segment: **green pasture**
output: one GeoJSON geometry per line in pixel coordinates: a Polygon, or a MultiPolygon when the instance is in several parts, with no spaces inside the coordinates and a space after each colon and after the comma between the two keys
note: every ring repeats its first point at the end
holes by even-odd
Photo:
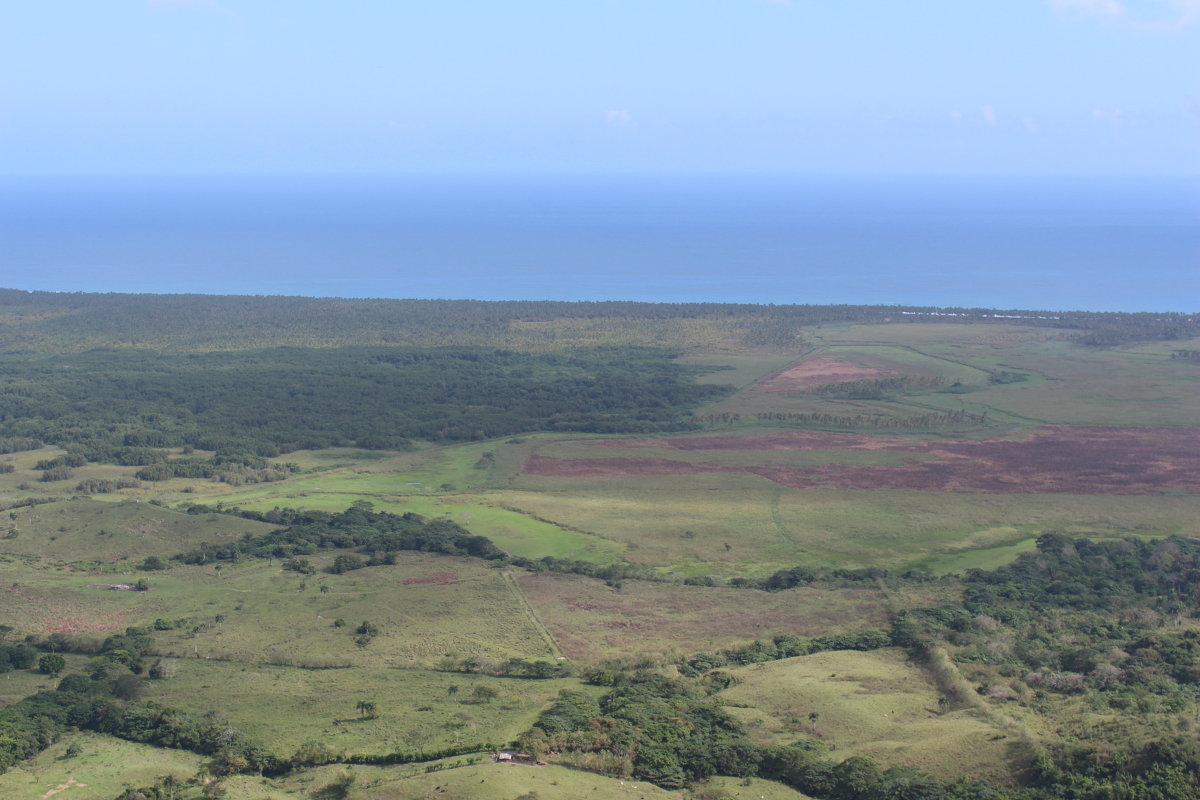
{"type": "Polygon", "coordinates": [[[1022,554],[1036,550],[1036,537],[1030,537],[1007,544],[933,556],[923,562],[922,566],[936,575],[961,574],[971,569],[993,570],[1011,563],[1022,554]]]}
{"type": "Polygon", "coordinates": [[[988,381],[988,372],[984,369],[941,356],[930,354],[903,345],[831,345],[813,356],[825,356],[889,368],[899,372],[938,376],[952,382],[957,381],[966,385],[984,383],[988,381]]]}
{"type": "Polygon", "coordinates": [[[272,530],[275,526],[229,516],[191,515],[127,498],[106,502],[85,497],[0,512],[0,556],[41,560],[51,564],[88,563],[100,568],[127,570],[149,556],[167,557],[205,542],[215,544],[236,539],[247,533],[258,535],[272,530]]]}
{"type": "Polygon", "coordinates": [[[998,564],[997,559],[1020,551],[996,551],[1053,529],[1081,535],[1117,536],[1130,534],[1200,536],[1200,498],[1191,496],[941,493],[898,490],[787,489],[743,473],[590,479],[521,477],[522,489],[492,495],[533,514],[627,544],[626,559],[690,574],[755,575],[798,564],[834,567],[880,566],[900,570],[977,549],[991,551],[987,563],[998,564]]]}
{"type": "MultiPolygon", "coordinates": [[[[365,568],[337,576],[321,572],[307,576],[282,569],[281,564],[258,560],[215,566],[184,566],[161,572],[99,575],[72,570],[39,570],[12,564],[5,564],[3,598],[7,622],[23,633],[71,633],[99,638],[130,626],[153,627],[158,619],[169,621],[172,628],[153,632],[162,655],[316,666],[347,664],[363,667],[412,667],[436,665],[448,653],[499,660],[513,657],[554,659],[557,654],[508,577],[481,560],[422,553],[402,553],[398,565],[365,568]],[[151,589],[143,592],[111,590],[105,584],[147,578],[151,589]],[[365,620],[378,627],[378,635],[359,647],[353,630],[365,620]],[[334,627],[337,619],[345,619],[346,627],[334,627]]],[[[332,562],[333,552],[312,557],[312,564],[320,569],[332,562]]]]}
{"type": "MultiPolygon", "coordinates": [[[[144,786],[152,784],[159,776],[172,775],[182,782],[195,776],[202,768],[205,757],[186,751],[158,748],[91,733],[73,733],[64,737],[34,758],[21,762],[0,776],[0,796],[9,800],[113,800],[127,785],[144,786]],[[79,755],[67,757],[66,752],[73,745],[81,750],[79,755]]],[[[265,800],[283,795],[271,793],[235,795],[231,792],[228,800],[265,800]]]]}
{"type": "Polygon", "coordinates": [[[370,668],[317,670],[179,658],[171,678],[151,682],[147,698],[200,715],[213,710],[281,757],[289,757],[305,742],[320,741],[336,751],[349,754],[426,751],[474,744],[504,746],[530,727],[562,689],[579,689],[576,679],[537,680],[445,672],[370,668]],[[377,718],[364,718],[356,708],[363,700],[376,703],[377,718]],[[494,698],[482,701],[473,694],[479,686],[495,691],[494,698]]]}
{"type": "MultiPolygon", "coordinates": [[[[688,796],[681,792],[667,791],[644,781],[612,778],[553,765],[538,767],[495,764],[486,761],[483,755],[447,759],[434,765],[409,765],[393,767],[342,766],[332,765],[308,771],[287,779],[282,785],[304,796],[318,796],[321,788],[329,785],[348,772],[354,776],[354,784],[346,800],[428,800],[433,797],[451,800],[511,800],[532,793],[540,800],[683,800],[688,796]]],[[[780,795],[778,800],[799,800],[803,795],[780,795]]]]}
{"type": "MultiPolygon", "coordinates": [[[[809,586],[778,592],[625,580],[618,587],[584,576],[545,573],[518,578],[525,597],[564,653],[575,660],[592,663],[617,656],[640,656],[676,658],[700,652],[743,646],[755,639],[766,639],[785,634],[808,636],[869,628],[887,628],[891,618],[889,599],[874,583],[848,588],[809,586]]],[[[918,606],[936,602],[933,596],[912,596],[918,606]]]]}
{"type": "Polygon", "coordinates": [[[730,385],[742,388],[767,375],[798,361],[799,352],[776,354],[749,352],[731,353],[691,354],[677,358],[678,363],[714,370],[697,377],[696,383],[719,385],[730,385]]]}
{"type": "Polygon", "coordinates": [[[964,775],[1000,778],[1012,774],[1011,741],[972,709],[941,708],[940,693],[922,670],[908,661],[900,649],[888,649],[869,652],[837,651],[732,669],[735,684],[720,694],[730,712],[743,722],[754,739],[764,744],[783,744],[805,738],[815,738],[833,750],[831,757],[841,760],[852,755],[866,755],[885,765],[913,766],[935,776],[949,780],[964,775]]]}
{"type": "MultiPolygon", "coordinates": [[[[65,480],[46,482],[40,480],[44,472],[35,468],[36,462],[53,459],[66,453],[59,447],[45,447],[37,450],[0,455],[0,463],[10,463],[14,468],[13,472],[0,474],[0,501],[7,502],[46,497],[69,497],[76,494],[75,488],[82,480],[132,478],[138,468],[91,464],[71,469],[72,476],[65,480]]],[[[116,496],[136,494],[138,490],[123,490],[116,496]]]]}
{"type": "MultiPolygon", "coordinates": [[[[31,669],[21,669],[0,673],[0,707],[10,705],[40,691],[54,689],[60,680],[40,672],[35,667],[31,669]]],[[[80,667],[87,660],[83,657],[66,654],[67,666],[64,673],[80,667]]]]}
{"type": "Polygon", "coordinates": [[[764,570],[764,566],[794,562],[795,546],[773,520],[771,502],[778,488],[771,481],[748,474],[707,474],[680,476],[649,476],[580,479],[522,476],[518,483],[523,489],[485,495],[490,501],[501,502],[536,516],[590,532],[626,546],[625,558],[631,562],[675,569],[688,574],[742,574],[764,570]]]}
{"type": "Polygon", "coordinates": [[[369,500],[377,510],[400,514],[411,512],[428,517],[447,517],[473,533],[486,536],[507,552],[517,556],[536,558],[548,556],[603,563],[619,561],[624,548],[621,544],[600,537],[566,529],[499,505],[504,495],[488,495],[499,498],[496,503],[472,502],[471,495],[452,495],[435,498],[411,497],[400,500],[385,500],[372,495],[325,492],[299,493],[296,497],[289,494],[243,502],[240,496],[225,500],[226,505],[249,510],[267,511],[277,506],[327,511],[343,511],[356,501],[369,500]]]}
{"type": "MultiPolygon", "coordinates": [[[[177,568],[156,581],[161,603],[189,621],[176,629],[155,634],[160,650],[170,654],[295,665],[351,664],[358,667],[418,667],[435,665],[448,654],[503,660],[513,657],[553,659],[558,654],[531,617],[523,600],[504,573],[479,560],[422,553],[402,553],[396,566],[369,567],[338,575],[319,573],[308,577],[259,560],[216,572],[213,568],[177,568]],[[378,627],[378,635],[363,644],[356,642],[355,629],[365,620],[378,627]]],[[[310,559],[319,570],[333,560],[332,552],[310,559]]]]}
{"type": "Polygon", "coordinates": [[[1137,350],[1093,350],[1077,348],[1045,347],[1039,352],[1012,359],[1016,366],[1043,374],[1045,381],[994,387],[971,394],[971,401],[1035,420],[1054,423],[1089,425],[1192,426],[1200,415],[1200,393],[1196,393],[1197,371],[1195,365],[1182,360],[1172,360],[1162,354],[1137,350]]]}

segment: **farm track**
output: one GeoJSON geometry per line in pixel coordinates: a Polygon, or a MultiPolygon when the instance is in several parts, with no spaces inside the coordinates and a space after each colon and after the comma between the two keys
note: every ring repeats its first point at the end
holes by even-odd
{"type": "Polygon", "coordinates": [[[532,625],[538,632],[547,644],[551,655],[557,659],[565,659],[563,652],[550,632],[540,619],[513,576],[509,571],[505,570],[502,574],[506,585],[512,593],[532,625]]]}

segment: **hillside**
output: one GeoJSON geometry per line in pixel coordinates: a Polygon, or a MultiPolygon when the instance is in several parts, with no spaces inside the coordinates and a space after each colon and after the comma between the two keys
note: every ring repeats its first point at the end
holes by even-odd
{"type": "Polygon", "coordinates": [[[0,655],[0,795],[16,797],[115,798],[339,798],[894,798],[1029,800],[1194,797],[1200,786],[1194,719],[1200,711],[1200,420],[1194,316],[1071,314],[862,307],[524,303],[1,293],[0,297],[0,591],[5,599],[0,655]],[[504,748],[530,754],[533,764],[491,763],[488,754],[504,748]]]}

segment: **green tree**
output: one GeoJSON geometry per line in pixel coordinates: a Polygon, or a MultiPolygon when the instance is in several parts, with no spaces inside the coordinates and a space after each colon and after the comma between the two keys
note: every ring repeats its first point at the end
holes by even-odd
{"type": "Polygon", "coordinates": [[[52,676],[56,676],[62,672],[66,665],[65,658],[58,654],[51,653],[43,655],[38,659],[38,668],[39,672],[52,676]]]}

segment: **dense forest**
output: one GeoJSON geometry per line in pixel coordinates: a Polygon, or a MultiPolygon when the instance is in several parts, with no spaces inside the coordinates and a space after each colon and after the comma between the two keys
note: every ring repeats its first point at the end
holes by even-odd
{"type": "Polygon", "coordinates": [[[413,348],[349,347],[324,349],[277,348],[269,350],[162,355],[138,350],[102,350],[60,356],[0,354],[0,434],[10,442],[35,439],[64,446],[77,445],[89,461],[120,461],[127,448],[191,447],[207,450],[273,456],[296,449],[353,444],[367,448],[404,449],[410,439],[461,441],[539,430],[608,433],[686,429],[686,414],[700,402],[726,393],[727,389],[693,383],[696,371],[673,362],[667,352],[652,349],[598,348],[565,354],[527,354],[478,348],[413,348]]]}

